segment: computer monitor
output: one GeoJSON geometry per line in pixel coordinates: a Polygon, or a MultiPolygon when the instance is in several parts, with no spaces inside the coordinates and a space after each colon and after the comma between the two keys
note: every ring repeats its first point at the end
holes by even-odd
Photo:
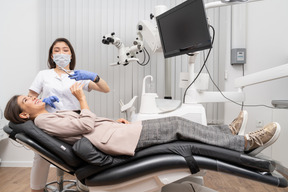
{"type": "Polygon", "coordinates": [[[156,17],[157,24],[161,41],[162,47],[164,53],[164,57],[166,58],[184,54],[192,53],[198,51],[210,48],[212,47],[211,37],[209,31],[204,5],[202,0],[188,0],[156,17]]]}

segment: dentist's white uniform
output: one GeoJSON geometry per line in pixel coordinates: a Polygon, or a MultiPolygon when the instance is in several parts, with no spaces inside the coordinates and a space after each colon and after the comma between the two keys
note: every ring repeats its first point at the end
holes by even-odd
{"type": "MultiPolygon", "coordinates": [[[[38,73],[29,89],[30,90],[35,92],[39,94],[42,99],[46,98],[50,96],[56,96],[59,98],[59,102],[54,103],[56,109],[55,109],[48,105],[46,105],[46,109],[50,112],[54,112],[60,110],[80,110],[80,106],[79,102],[74,95],[71,94],[70,88],[75,82],[75,80],[70,79],[67,74],[62,74],[60,77],[52,68],[47,70],[43,70],[38,73]]],[[[39,155],[35,153],[33,164],[31,171],[30,185],[32,189],[36,190],[44,188],[46,184],[48,176],[49,171],[50,163],[45,160],[39,155]]],[[[88,87],[90,80],[83,80],[77,82],[82,82],[84,85],[83,90],[90,91],[88,87]]]]}

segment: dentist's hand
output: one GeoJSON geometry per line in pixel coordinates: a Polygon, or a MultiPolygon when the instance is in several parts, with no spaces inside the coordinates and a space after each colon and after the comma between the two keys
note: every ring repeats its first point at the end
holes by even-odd
{"type": "Polygon", "coordinates": [[[98,74],[93,72],[82,70],[76,70],[75,69],[74,74],[70,75],[69,78],[71,79],[75,79],[76,81],[83,80],[89,80],[94,81],[97,75],[98,74]]]}
{"type": "Polygon", "coordinates": [[[50,106],[55,109],[56,108],[54,104],[54,102],[59,102],[59,100],[57,96],[50,96],[46,98],[45,98],[42,100],[45,104],[50,106]]]}

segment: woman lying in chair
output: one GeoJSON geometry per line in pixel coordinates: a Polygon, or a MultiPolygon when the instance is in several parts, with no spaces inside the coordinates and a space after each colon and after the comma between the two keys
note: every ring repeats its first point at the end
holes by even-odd
{"type": "Polygon", "coordinates": [[[4,114],[6,119],[14,123],[22,123],[30,119],[41,129],[50,135],[54,136],[68,143],[72,144],[83,137],[86,137],[95,146],[100,150],[111,155],[128,155],[133,156],[136,151],[153,145],[166,143],[178,140],[195,141],[230,149],[240,152],[245,152],[254,155],[258,153],[276,141],[280,133],[280,127],[278,123],[271,123],[259,130],[245,135],[237,135],[241,127],[241,122],[234,123],[234,125],[210,126],[205,126],[180,117],[170,117],[158,119],[140,121],[131,123],[124,119],[120,119],[116,121],[101,117],[98,117],[90,111],[83,90],[83,85],[76,82],[70,89],[73,95],[79,100],[81,107],[81,112],[79,113],[72,111],[59,111],[55,113],[48,113],[45,109],[45,103],[35,97],[31,97],[23,95],[17,95],[11,98],[7,104],[4,114]]]}

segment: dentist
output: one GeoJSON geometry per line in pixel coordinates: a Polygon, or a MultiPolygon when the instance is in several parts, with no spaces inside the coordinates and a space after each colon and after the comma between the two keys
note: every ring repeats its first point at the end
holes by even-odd
{"type": "MultiPolygon", "coordinates": [[[[49,69],[40,71],[35,78],[29,89],[29,96],[37,97],[42,93],[43,102],[45,102],[45,107],[47,111],[52,112],[63,110],[80,110],[80,102],[71,94],[70,87],[77,81],[84,85],[83,90],[90,92],[91,90],[100,91],[98,92],[108,93],[110,89],[105,80],[96,73],[83,70],[74,70],[76,65],[76,56],[72,45],[66,38],[58,38],[53,43],[49,49],[47,66],[48,65],[49,69]]],[[[35,153],[31,174],[30,181],[31,192],[43,192],[46,184],[49,171],[50,164],[40,156],[35,153]]]]}

